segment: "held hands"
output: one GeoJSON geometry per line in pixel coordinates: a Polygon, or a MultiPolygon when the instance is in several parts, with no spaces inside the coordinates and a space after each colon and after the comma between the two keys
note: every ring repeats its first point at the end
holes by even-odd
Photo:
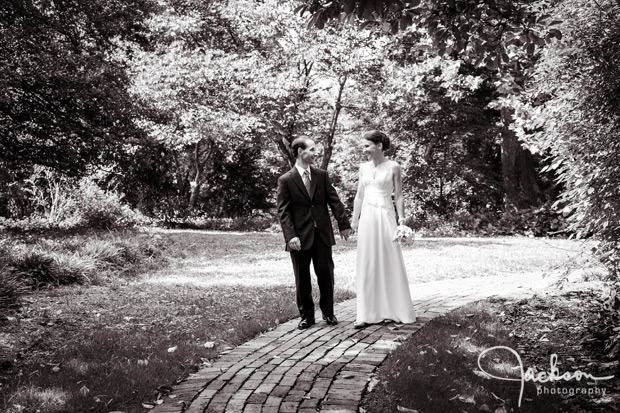
{"type": "Polygon", "coordinates": [[[348,240],[348,239],[351,234],[352,230],[351,229],[348,229],[340,231],[340,236],[346,240],[348,240]]]}
{"type": "Polygon", "coordinates": [[[293,250],[297,251],[301,250],[301,243],[299,237],[295,237],[290,240],[289,239],[288,245],[291,250],[293,250]]]}
{"type": "Polygon", "coordinates": [[[351,224],[351,234],[354,234],[356,232],[358,225],[358,224],[356,221],[352,221],[351,224]]]}

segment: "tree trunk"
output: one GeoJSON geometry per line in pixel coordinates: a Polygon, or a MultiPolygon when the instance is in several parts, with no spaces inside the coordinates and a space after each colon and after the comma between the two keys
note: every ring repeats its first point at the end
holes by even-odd
{"type": "Polygon", "coordinates": [[[293,109],[290,120],[286,124],[281,126],[283,133],[274,135],[274,140],[283,159],[292,167],[295,165],[296,160],[290,150],[290,145],[295,137],[295,133],[297,128],[297,120],[300,110],[301,103],[305,101],[310,93],[311,83],[311,75],[314,63],[305,59],[298,63],[298,77],[300,80],[300,86],[296,91],[292,99],[293,109]]]}
{"type": "Polygon", "coordinates": [[[210,157],[210,148],[212,148],[213,143],[211,139],[206,140],[207,147],[204,151],[200,152],[200,147],[203,140],[196,142],[193,155],[194,159],[195,169],[196,170],[194,179],[191,183],[191,191],[188,208],[190,209],[194,209],[199,195],[202,182],[204,169],[210,157]]]}
{"type": "Polygon", "coordinates": [[[194,179],[191,184],[191,191],[188,208],[191,210],[195,208],[196,201],[200,191],[200,183],[202,172],[202,170],[199,159],[199,148],[200,142],[196,142],[194,150],[194,159],[196,170],[194,179]]]}
{"type": "Polygon", "coordinates": [[[337,125],[339,114],[342,108],[342,95],[347,79],[346,74],[339,82],[338,87],[338,91],[336,97],[334,106],[334,110],[332,114],[332,118],[329,130],[324,143],[324,153],[321,165],[321,169],[327,169],[329,163],[333,152],[333,143],[335,132],[337,125]]]}
{"type": "Polygon", "coordinates": [[[278,149],[284,160],[286,160],[291,167],[292,168],[295,164],[296,160],[292,154],[290,147],[291,142],[285,137],[281,137],[283,138],[277,140],[278,149]]]}
{"type": "Polygon", "coordinates": [[[502,118],[504,125],[504,129],[501,148],[501,159],[502,165],[503,183],[505,194],[504,202],[506,206],[511,205],[521,209],[540,205],[544,197],[538,182],[538,178],[533,157],[530,152],[521,145],[515,133],[508,128],[512,113],[506,108],[502,108],[502,118]]]}
{"type": "Polygon", "coordinates": [[[177,151],[173,152],[173,157],[175,164],[175,168],[176,192],[178,198],[184,198],[186,195],[187,187],[187,183],[189,180],[189,172],[184,170],[181,162],[180,155],[177,151]]]}

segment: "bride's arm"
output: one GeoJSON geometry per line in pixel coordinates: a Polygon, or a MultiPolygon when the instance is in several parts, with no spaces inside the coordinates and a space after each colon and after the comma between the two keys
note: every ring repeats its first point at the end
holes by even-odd
{"type": "Polygon", "coordinates": [[[396,163],[393,170],[394,198],[397,212],[399,217],[398,222],[399,225],[405,225],[404,204],[402,188],[402,173],[401,169],[400,164],[396,163]]]}
{"type": "Polygon", "coordinates": [[[351,223],[352,229],[355,232],[357,229],[364,193],[364,188],[362,182],[362,166],[360,166],[358,177],[358,186],[356,194],[354,201],[354,206],[352,219],[351,223]]]}

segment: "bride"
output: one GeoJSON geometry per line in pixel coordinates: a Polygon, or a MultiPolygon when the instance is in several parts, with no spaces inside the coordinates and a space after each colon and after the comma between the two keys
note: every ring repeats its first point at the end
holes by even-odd
{"type": "Polygon", "coordinates": [[[374,130],[364,134],[364,151],[371,160],[360,165],[358,188],[355,198],[351,230],[358,232],[356,274],[357,272],[357,314],[355,328],[362,328],[368,324],[389,320],[404,323],[413,323],[416,318],[411,297],[401,249],[399,244],[393,241],[397,225],[394,202],[398,216],[398,224],[405,225],[401,168],[398,163],[387,159],[383,153],[390,147],[390,140],[384,133],[374,130]]]}

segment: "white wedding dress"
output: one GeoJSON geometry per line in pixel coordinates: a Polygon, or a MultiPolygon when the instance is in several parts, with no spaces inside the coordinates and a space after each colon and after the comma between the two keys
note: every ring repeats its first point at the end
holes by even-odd
{"type": "Polygon", "coordinates": [[[371,160],[360,167],[360,177],[364,190],[362,206],[358,225],[357,262],[356,266],[357,276],[357,323],[376,323],[388,319],[403,323],[413,323],[416,317],[410,293],[401,247],[393,238],[397,226],[395,208],[391,197],[393,190],[393,167],[397,164],[392,161],[385,162],[376,167],[371,160]]]}

